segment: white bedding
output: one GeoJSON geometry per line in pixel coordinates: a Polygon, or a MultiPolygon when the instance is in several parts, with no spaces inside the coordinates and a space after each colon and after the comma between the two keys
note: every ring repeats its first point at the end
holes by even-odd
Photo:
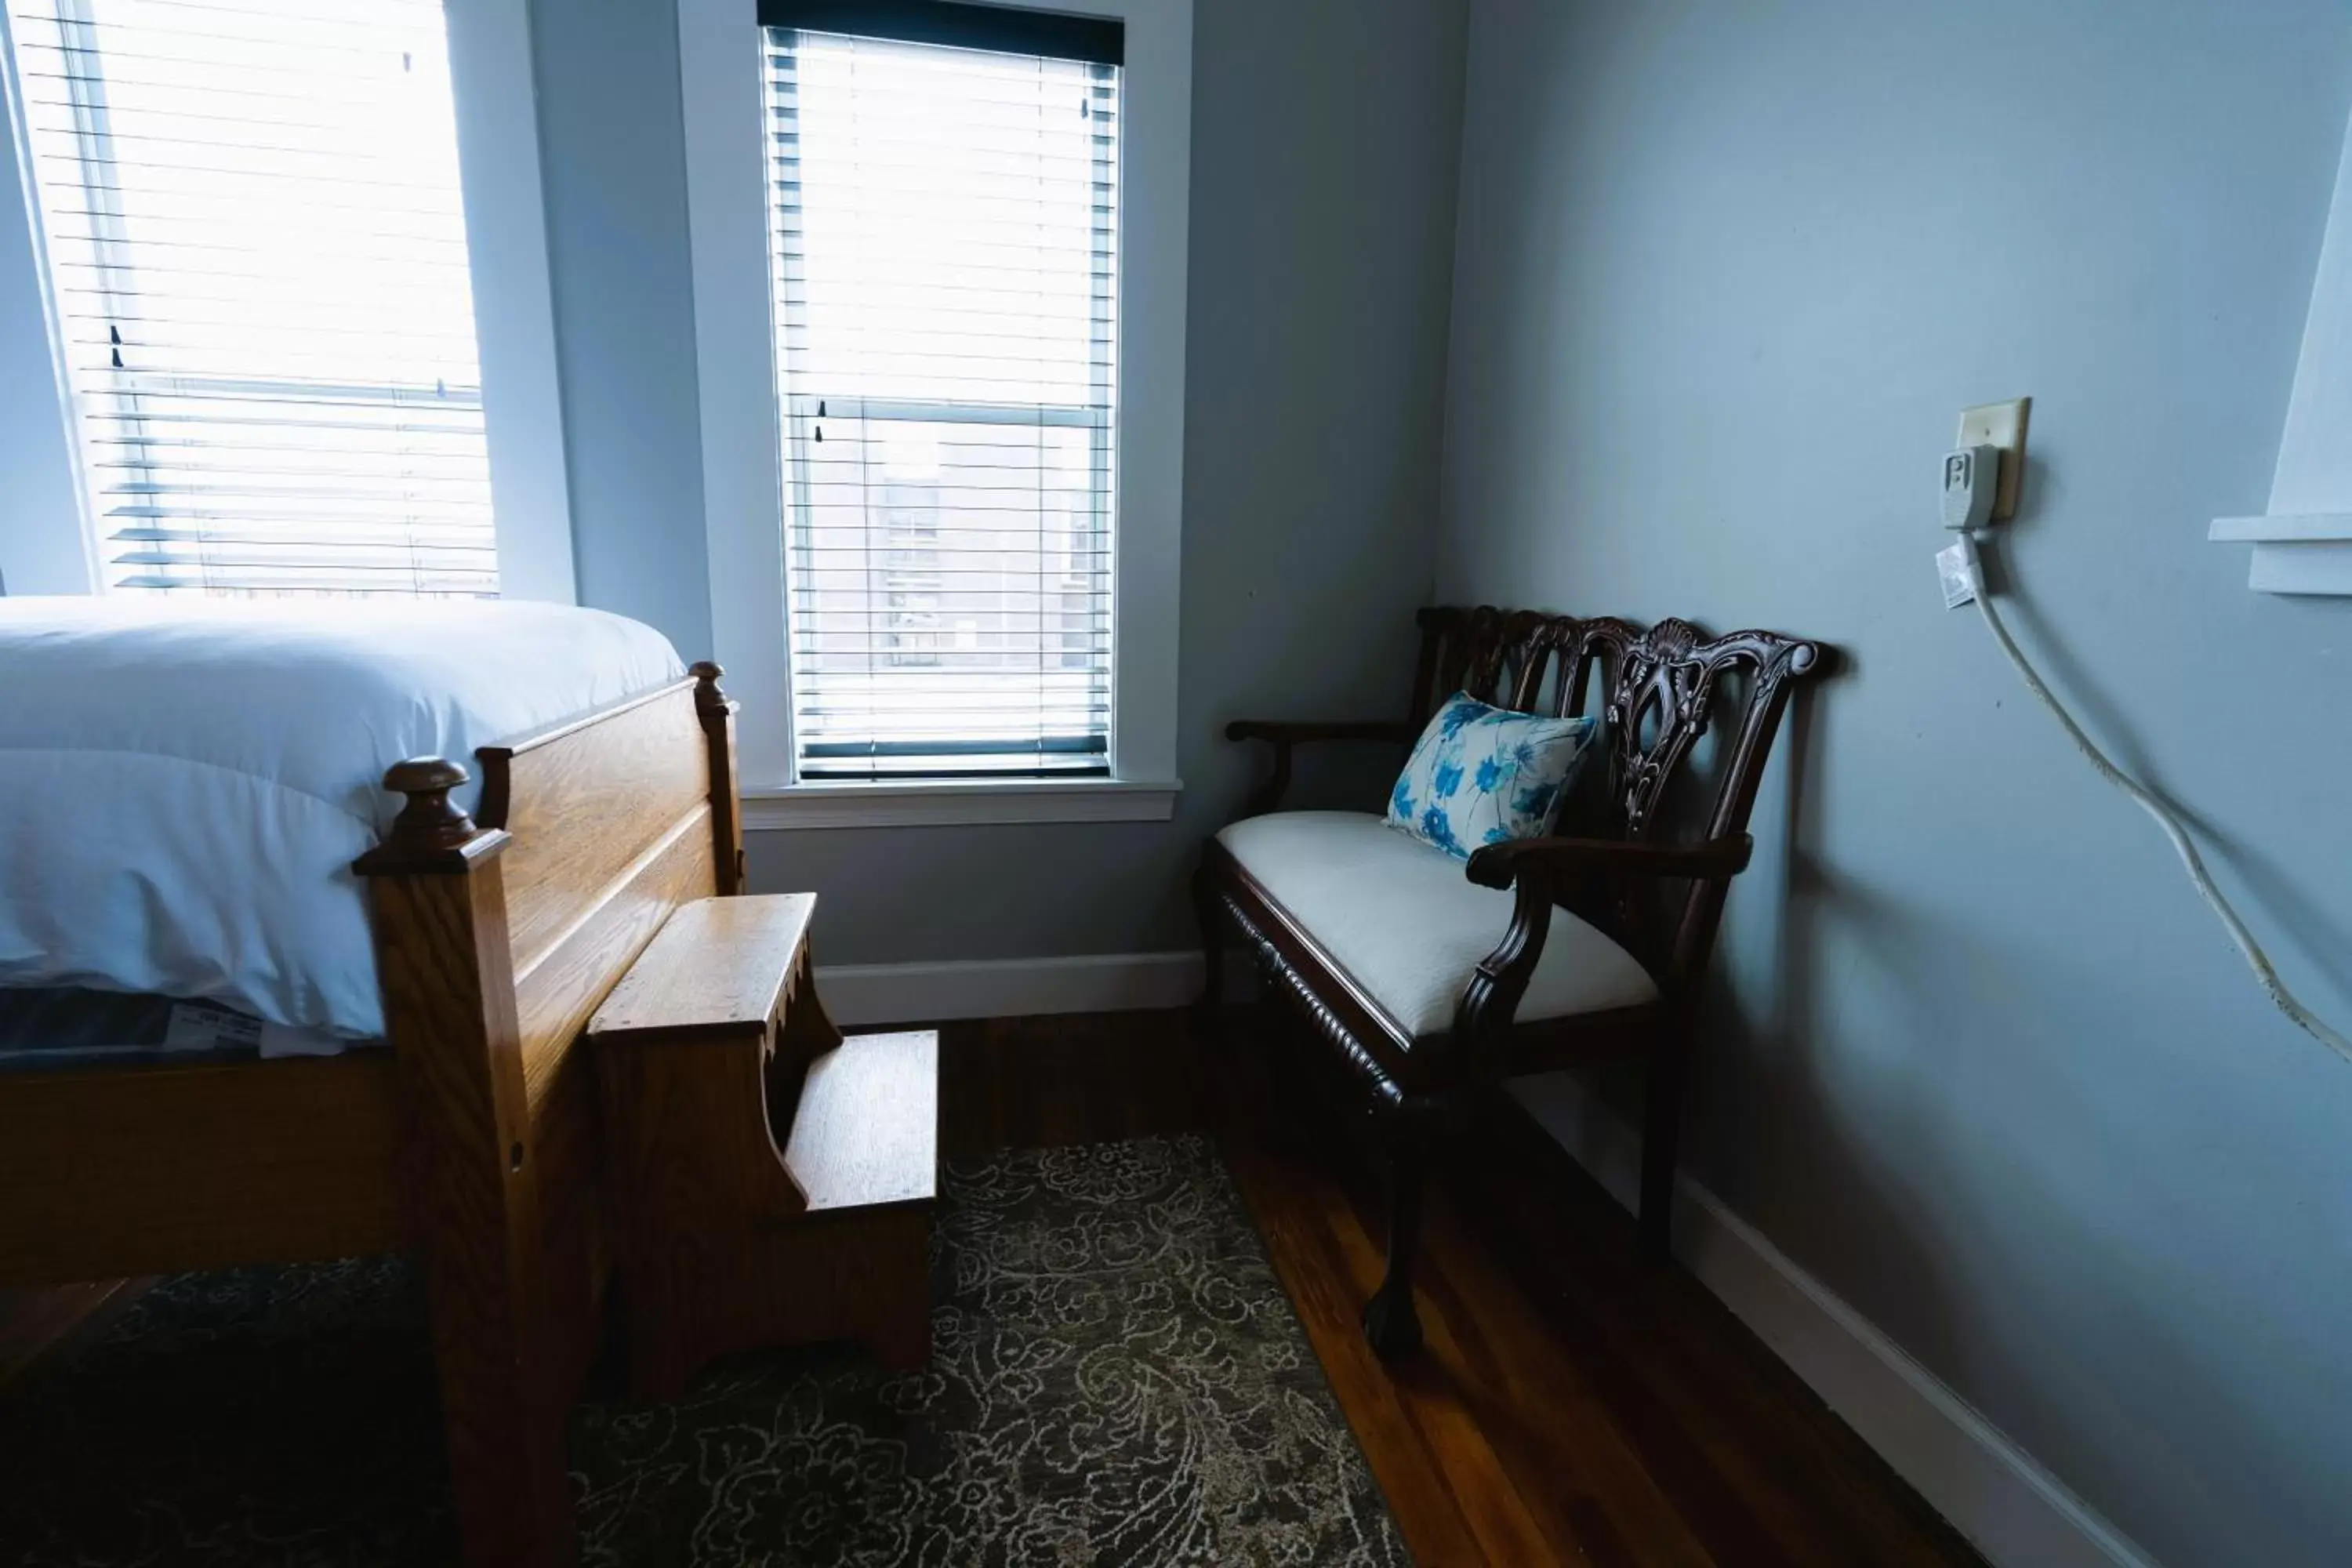
{"type": "Polygon", "coordinates": [[[402,803],[380,788],[384,770],[402,759],[432,753],[461,761],[478,777],[457,799],[470,810],[480,789],[475,748],[506,742],[673,680],[684,672],[675,649],[653,628],[603,612],[526,602],[199,601],[92,597],[0,599],[0,987],[69,985],[215,1000],[265,1019],[262,1054],[288,1054],[382,1035],[383,1020],[362,889],[349,864],[377,839],[402,803]]]}

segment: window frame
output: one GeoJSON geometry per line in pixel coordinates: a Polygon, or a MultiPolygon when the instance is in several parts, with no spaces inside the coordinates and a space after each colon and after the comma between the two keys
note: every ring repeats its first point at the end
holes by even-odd
{"type": "Polygon", "coordinates": [[[2347,455],[2342,433],[2352,414],[2352,126],[2348,126],[2338,163],[2267,504],[2260,515],[2215,518],[2207,535],[2213,542],[2252,544],[2248,585],[2252,592],[2291,595],[2352,597],[2352,455],[2347,455]]]}
{"type": "MultiPolygon", "coordinates": [[[[577,596],[527,0],[444,0],[461,184],[502,597],[573,604],[577,596]]],[[[0,202],[0,375],[15,385],[55,387],[58,421],[15,421],[0,437],[0,460],[25,479],[0,493],[0,593],[84,595],[105,592],[84,467],[83,431],[68,374],[15,69],[11,21],[0,5],[0,85],[5,88],[18,200],[0,202]]]]}
{"type": "Polygon", "coordinates": [[[1121,112],[1120,289],[1109,777],[802,782],[795,777],[786,606],[784,488],[772,302],[757,0],[678,0],[678,25],[710,596],[715,652],[740,709],[738,752],[746,826],[781,828],[1170,819],[1177,793],[1176,722],[1191,98],[1192,0],[1054,0],[1053,11],[1118,19],[1127,27],[1121,112]]]}

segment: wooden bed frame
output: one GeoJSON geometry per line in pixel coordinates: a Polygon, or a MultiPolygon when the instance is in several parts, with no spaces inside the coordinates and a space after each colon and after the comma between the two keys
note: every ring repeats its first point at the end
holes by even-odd
{"type": "Polygon", "coordinates": [[[353,868],[369,879],[390,1049],[357,1049],[332,1058],[0,1074],[0,1288],[408,1250],[424,1258],[464,1561],[477,1568],[534,1568],[575,1555],[563,1425],[596,1343],[607,1260],[593,1067],[580,1039],[586,1021],[677,906],[696,897],[740,892],[743,879],[731,705],[707,662],[678,682],[511,745],[478,752],[485,782],[478,825],[448,802],[467,771],[439,758],[399,763],[384,783],[408,798],[392,831],[353,868]]]}

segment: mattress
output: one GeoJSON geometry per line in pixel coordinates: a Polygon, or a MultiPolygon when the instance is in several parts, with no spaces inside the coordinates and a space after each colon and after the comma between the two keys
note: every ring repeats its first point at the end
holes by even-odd
{"type": "MultiPolygon", "coordinates": [[[[262,1021],[255,1045],[264,1056],[314,1053],[383,1033],[363,890],[349,864],[380,837],[403,803],[380,788],[391,763],[424,754],[470,762],[476,748],[509,742],[679,679],[684,669],[673,647],[653,628],[605,612],[525,602],[232,601],[94,598],[0,598],[0,988],[68,987],[210,1001],[262,1021]]],[[[479,776],[455,798],[469,811],[478,799],[479,776]]]]}

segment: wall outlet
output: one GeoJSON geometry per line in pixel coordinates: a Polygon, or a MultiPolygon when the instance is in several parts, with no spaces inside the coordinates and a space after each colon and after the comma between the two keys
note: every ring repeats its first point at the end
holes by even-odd
{"type": "Polygon", "coordinates": [[[1966,448],[1987,445],[2000,448],[2001,457],[1990,521],[2009,521],[2016,513],[2024,468],[2031,397],[1965,408],[1961,413],[1955,448],[1966,448]]]}

